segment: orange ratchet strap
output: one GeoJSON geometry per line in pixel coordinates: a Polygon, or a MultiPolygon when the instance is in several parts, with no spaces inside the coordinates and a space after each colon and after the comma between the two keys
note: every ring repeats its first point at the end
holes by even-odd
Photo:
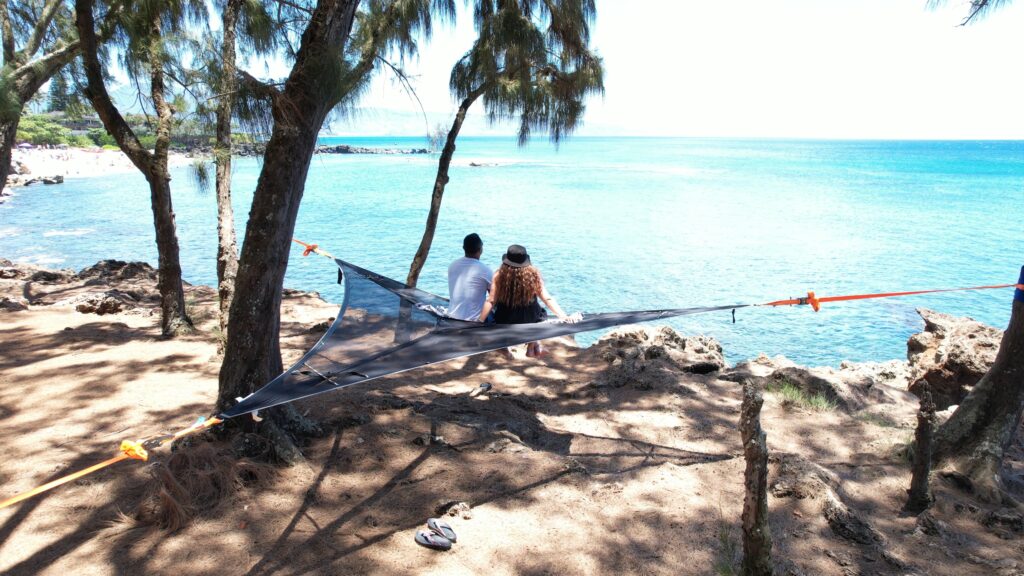
{"type": "Polygon", "coordinates": [[[324,256],[333,260],[334,256],[323,250],[321,250],[317,244],[312,244],[306,243],[297,239],[293,238],[293,242],[294,242],[304,247],[303,256],[307,256],[311,253],[315,253],[319,255],[324,256]]]}
{"type": "Polygon", "coordinates": [[[816,297],[814,291],[809,291],[807,297],[781,300],[760,304],[764,306],[805,305],[811,305],[816,312],[820,310],[821,303],[841,301],[870,299],[934,293],[958,291],[1012,288],[1024,290],[1024,284],[1004,284],[1000,285],[993,285],[957,288],[880,293],[822,297],[816,297]]]}

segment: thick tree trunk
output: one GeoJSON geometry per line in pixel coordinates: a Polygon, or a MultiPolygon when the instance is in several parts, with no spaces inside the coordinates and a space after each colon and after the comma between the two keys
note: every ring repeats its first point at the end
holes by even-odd
{"type": "Polygon", "coordinates": [[[25,104],[38,92],[42,85],[54,75],[76,55],[78,51],[60,50],[37,60],[30,66],[16,66],[17,62],[6,63],[0,72],[0,84],[16,102],[11,102],[11,107],[0,111],[0,192],[4,189],[10,172],[13,148],[16,144],[16,135],[25,104]]]}
{"type": "Polygon", "coordinates": [[[158,115],[156,146],[152,153],[145,149],[111,100],[105,86],[99,59],[93,12],[93,0],[76,0],[76,24],[81,42],[83,62],[88,84],[85,94],[90,100],[105,128],[114,138],[121,149],[146,178],[150,188],[159,262],[158,283],[161,300],[161,327],[163,335],[169,337],[192,329],[192,324],[186,312],[177,238],[171,196],[167,156],[169,151],[172,110],[165,100],[163,74],[158,54],[160,34],[159,23],[155,20],[151,25],[151,94],[158,115]]]}
{"type": "Polygon", "coordinates": [[[430,251],[445,188],[449,180],[448,173],[452,159],[456,149],[456,141],[468,110],[475,101],[484,91],[482,87],[470,93],[461,103],[447,137],[445,145],[441,153],[425,229],[421,242],[414,257],[405,283],[410,286],[416,286],[420,274],[430,251]]]}
{"type": "MultiPolygon", "coordinates": [[[[983,499],[990,502],[1009,501],[1003,492],[1000,471],[1005,453],[1019,427],[1024,406],[1024,291],[1018,288],[1013,302],[1010,321],[1002,339],[996,359],[988,372],[971,391],[947,422],[938,429],[935,440],[935,464],[947,464],[971,480],[974,492],[983,499]]],[[[1024,284],[1024,268],[1022,268],[1020,284],[1024,284]]]]}
{"type": "Polygon", "coordinates": [[[0,119],[0,192],[2,192],[6,185],[6,181],[11,169],[13,147],[16,145],[16,136],[18,127],[20,122],[21,108],[19,108],[16,114],[4,114],[0,119]]]}
{"type": "Polygon", "coordinates": [[[224,9],[222,20],[223,39],[222,52],[222,80],[219,91],[221,95],[217,110],[215,155],[218,228],[217,272],[221,337],[221,346],[226,340],[230,308],[234,293],[234,285],[238,267],[237,245],[231,196],[232,142],[232,131],[231,127],[233,94],[236,87],[236,24],[242,0],[229,0],[224,9]]]}
{"type": "Polygon", "coordinates": [[[910,512],[917,514],[927,509],[934,500],[931,492],[929,483],[931,467],[932,447],[936,417],[936,406],[932,399],[929,386],[926,381],[921,387],[920,394],[920,407],[917,415],[918,423],[915,433],[914,456],[911,484],[905,509],[910,512]]]}
{"type": "Polygon", "coordinates": [[[341,68],[337,60],[343,54],[346,40],[350,35],[358,0],[321,0],[312,14],[290,75],[282,91],[274,96],[273,110],[274,126],[265,151],[263,166],[254,195],[239,262],[235,296],[230,309],[227,343],[220,375],[217,409],[222,410],[234,404],[236,397],[245,397],[282,371],[279,343],[280,308],[284,274],[287,266],[295,223],[318,133],[327,113],[341,98],[324,75],[341,68]]]}
{"type": "Polygon", "coordinates": [[[773,574],[771,555],[772,542],[768,521],[767,498],[767,474],[768,454],[766,442],[766,435],[760,425],[759,416],[763,401],[763,395],[756,385],[748,381],[743,384],[743,397],[739,427],[743,444],[746,465],[744,479],[745,496],[742,516],[744,553],[741,573],[750,576],[763,576],[773,574]]]}

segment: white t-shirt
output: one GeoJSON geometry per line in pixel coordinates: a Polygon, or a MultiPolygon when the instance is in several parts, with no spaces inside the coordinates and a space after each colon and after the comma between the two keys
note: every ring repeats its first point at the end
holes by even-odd
{"type": "Polygon", "coordinates": [[[448,312],[451,317],[464,320],[478,321],[488,291],[490,287],[493,272],[484,264],[475,258],[463,257],[456,260],[449,266],[448,273],[450,301],[448,312]]]}

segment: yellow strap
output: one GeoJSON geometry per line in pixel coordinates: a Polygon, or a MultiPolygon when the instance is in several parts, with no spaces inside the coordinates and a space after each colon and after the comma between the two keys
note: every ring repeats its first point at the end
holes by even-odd
{"type": "MultiPolygon", "coordinates": [[[[148,452],[145,447],[146,441],[137,441],[123,440],[120,445],[121,454],[109,459],[55,480],[23,493],[0,502],[0,510],[62,485],[80,478],[126,459],[133,459],[147,461],[149,456],[148,452]]],[[[168,442],[199,431],[209,428],[221,423],[221,419],[215,417],[207,420],[201,421],[172,435],[157,438],[150,447],[154,448],[159,447],[168,442]]]]}

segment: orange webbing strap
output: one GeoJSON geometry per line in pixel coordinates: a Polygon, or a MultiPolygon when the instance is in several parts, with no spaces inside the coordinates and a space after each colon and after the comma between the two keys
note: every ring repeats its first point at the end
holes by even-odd
{"type": "Polygon", "coordinates": [[[207,420],[201,420],[189,427],[174,434],[155,437],[147,440],[139,441],[122,441],[120,448],[121,454],[109,459],[55,480],[23,493],[0,502],[0,510],[67,483],[75,480],[124,460],[133,459],[147,461],[149,455],[147,450],[161,446],[165,443],[213,426],[222,422],[219,418],[211,418],[207,420]]]}
{"type": "Polygon", "coordinates": [[[309,244],[301,241],[297,239],[293,238],[293,242],[294,242],[304,247],[303,256],[307,256],[311,253],[315,253],[322,256],[329,258],[333,260],[334,256],[323,250],[321,250],[317,244],[309,244]]]}
{"type": "Polygon", "coordinates": [[[811,305],[814,310],[818,312],[821,303],[852,300],[857,300],[892,297],[957,291],[978,290],[1008,288],[1016,288],[1024,291],[1024,284],[1003,284],[1001,285],[994,285],[958,288],[925,290],[898,292],[864,294],[824,297],[816,297],[813,291],[808,292],[808,297],[782,300],[759,304],[763,306],[804,305],[811,305]]]}

